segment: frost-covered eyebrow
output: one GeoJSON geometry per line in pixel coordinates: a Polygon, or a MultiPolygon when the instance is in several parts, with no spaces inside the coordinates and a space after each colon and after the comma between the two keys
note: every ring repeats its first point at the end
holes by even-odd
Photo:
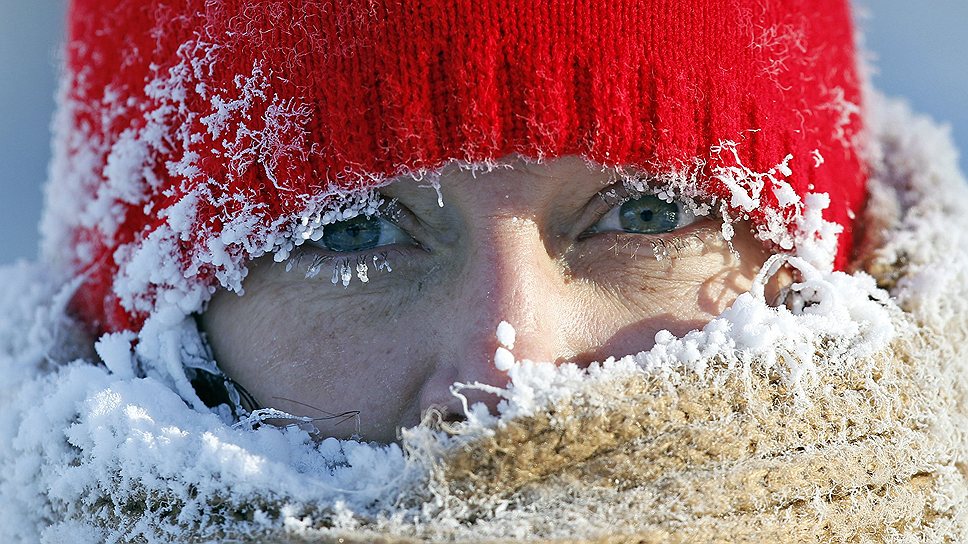
{"type": "MultiPolygon", "coordinates": [[[[573,196],[580,199],[587,197],[623,178],[617,173],[608,169],[595,169],[590,167],[579,158],[574,156],[569,156],[565,158],[540,164],[523,163],[517,164],[489,175],[504,176],[513,175],[521,179],[523,183],[537,184],[549,188],[550,192],[566,197],[573,196]]],[[[479,173],[477,176],[459,175],[449,178],[464,186],[478,183],[486,183],[487,179],[479,173]]]]}

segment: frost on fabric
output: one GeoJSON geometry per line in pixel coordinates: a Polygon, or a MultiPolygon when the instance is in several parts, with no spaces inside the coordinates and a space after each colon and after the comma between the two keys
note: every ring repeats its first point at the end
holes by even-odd
{"type": "MultiPolygon", "coordinates": [[[[956,328],[967,297],[966,200],[949,141],[928,124],[894,104],[881,104],[873,198],[876,204],[864,219],[877,226],[866,249],[871,269],[897,269],[874,277],[862,272],[832,272],[825,266],[833,227],[822,219],[825,195],[809,195],[801,201],[784,186],[785,160],[767,173],[752,172],[737,161],[716,172],[732,191],[731,207],[753,211],[769,186],[782,210],[799,212],[797,231],[769,227],[759,235],[781,247],[796,246],[798,256],[769,260],[754,289],[706,326],[678,338],[660,331],[651,350],[582,367],[515,359],[513,323],[499,325],[494,363],[508,374],[508,385],[456,384],[455,395],[473,387],[500,396],[499,415],[467,405],[468,421],[443,431],[428,424],[405,430],[401,446],[329,439],[316,443],[299,420],[284,428],[233,422],[226,412],[209,412],[194,393],[185,368],[213,368],[193,322],[184,315],[198,308],[209,293],[175,288],[161,295],[168,308],[151,316],[132,349],[130,333],[103,336],[94,344],[95,354],[64,355],[59,345],[73,341],[63,310],[69,288],[31,264],[0,269],[0,371],[4,375],[0,411],[0,541],[216,541],[224,537],[363,535],[361,540],[383,532],[420,537],[521,538],[525,528],[568,539],[618,522],[646,518],[641,511],[617,518],[604,498],[581,504],[574,488],[530,495],[506,491],[473,504],[474,488],[450,487],[446,469],[453,456],[479,454],[481,464],[501,467],[501,456],[478,445],[522,420],[547,413],[550,420],[569,418],[557,408],[585,395],[593,421],[629,396],[617,384],[633,379],[658,379],[669,391],[692,379],[714,400],[726,381],[761,378],[789,392],[798,414],[804,413],[835,377],[857,372],[865,386],[850,384],[845,398],[856,411],[876,404],[861,393],[881,387],[863,365],[916,322],[956,328]],[[772,307],[761,286],[783,261],[801,272],[782,306],[772,307]],[[532,508],[550,495],[556,508],[593,505],[600,518],[576,509],[565,517],[532,508]]],[[[265,241],[251,246],[260,210],[246,210],[209,242],[198,262],[217,265],[224,285],[240,287],[244,274],[228,247],[240,246],[253,255],[273,252],[283,261],[299,242],[318,236],[325,225],[371,209],[372,199],[344,195],[338,211],[315,203],[263,233],[265,241]]],[[[137,306],[139,290],[152,285],[188,285],[175,268],[157,267],[191,228],[195,207],[213,196],[199,191],[158,212],[168,225],[116,257],[126,265],[118,287],[137,306]]],[[[689,499],[703,505],[712,517],[726,520],[756,508],[741,500],[760,500],[775,518],[780,505],[802,504],[834,510],[825,500],[846,490],[804,485],[805,475],[781,502],[753,494],[770,479],[743,473],[736,481],[753,481],[757,488],[737,497],[719,497],[720,490],[695,487],[718,500],[707,503],[679,492],[668,518],[682,519],[689,499]]],[[[957,470],[950,463],[938,479],[943,491],[931,503],[940,510],[960,503],[957,470]]],[[[228,118],[245,105],[211,93],[213,108],[206,125],[220,137],[228,118]]],[[[853,459],[848,448],[829,458],[822,457],[824,447],[794,445],[768,462],[806,451],[824,468],[853,459]]],[[[117,176],[136,171],[137,149],[116,149],[110,167],[117,176]]],[[[643,453],[649,442],[628,445],[630,456],[664,468],[665,457],[643,453]]],[[[887,409],[869,418],[873,436],[883,436],[895,413],[887,409]]],[[[920,436],[902,433],[900,452],[920,452],[920,436]]],[[[863,470],[884,471],[884,457],[874,456],[856,464],[863,470]]],[[[826,424],[850,439],[851,428],[839,414],[826,424]]],[[[193,176],[191,154],[169,167],[193,176]]],[[[610,498],[617,503],[635,490],[626,480],[610,498]]],[[[727,470],[724,465],[703,469],[697,478],[709,480],[727,470]]],[[[241,95],[257,96],[259,84],[240,79],[241,95]]],[[[757,400],[751,385],[737,399],[754,406],[757,400]]],[[[896,470],[872,489],[885,488],[903,475],[896,470]]],[[[810,530],[831,525],[824,517],[809,520],[810,530]]],[[[300,108],[280,102],[296,123],[300,108]]],[[[681,481],[654,479],[675,492],[681,481]]],[[[742,418],[730,411],[712,418],[729,421],[742,418]]],[[[912,473],[925,470],[926,460],[914,459],[912,473]]],[[[678,426],[694,432],[698,422],[688,419],[678,426]]],[[[253,155],[233,153],[243,168],[253,155]]],[[[73,217],[67,202],[59,202],[64,217],[73,217]]],[[[829,473],[819,471],[817,481],[830,481],[829,473]]],[[[786,518],[787,529],[804,515],[786,518]]],[[[137,190],[116,198],[138,199],[137,190]]],[[[215,92],[181,86],[183,92],[215,92]]],[[[724,158],[736,156],[724,143],[724,158]]],[[[580,429],[579,439],[595,429],[580,429]]]]}
{"type": "MultiPolygon", "coordinates": [[[[508,166],[506,159],[468,163],[455,159],[443,165],[347,180],[344,186],[312,186],[303,191],[294,191],[281,180],[320,151],[306,130],[313,108],[295,98],[273,94],[273,78],[285,77],[260,61],[245,67],[225,88],[211,84],[209,76],[224,64],[227,51],[217,43],[200,38],[181,45],[172,66],[152,65],[152,75],[143,85],[144,100],[131,100],[119,89],[105,88],[99,106],[106,127],[112,120],[139,119],[109,143],[75,120],[87,102],[69,97],[70,88],[83,88],[83,69],[64,84],[55,130],[57,137],[44,225],[45,255],[59,255],[68,247],[75,251],[68,269],[94,266],[93,275],[105,274],[96,267],[109,263],[110,292],[124,309],[151,331],[179,328],[184,316],[202,311],[217,286],[241,294],[249,262],[270,253],[276,262],[289,261],[303,242],[318,241],[327,225],[377,211],[379,200],[376,188],[402,178],[434,188],[441,206],[440,170],[452,163],[473,173],[508,166]],[[256,174],[275,198],[261,199],[230,188],[256,174]],[[116,243],[115,235],[139,206],[145,217],[135,220],[134,240],[116,243]],[[115,248],[111,254],[96,256],[99,246],[115,248]],[[211,164],[224,165],[224,173],[211,174],[211,164]],[[87,233],[70,240],[71,231],[87,233]]],[[[643,182],[641,169],[617,173],[633,184],[645,184],[663,200],[684,199],[696,215],[721,214],[724,238],[732,237],[732,222],[762,213],[755,235],[785,251],[795,252],[814,266],[829,272],[840,227],[822,218],[829,201],[822,195],[806,195],[802,200],[789,184],[791,156],[775,158],[780,161],[767,172],[756,172],[742,163],[735,141],[723,141],[713,149],[712,162],[675,169],[658,168],[643,182]],[[701,171],[708,165],[710,174],[730,192],[720,201],[699,193],[701,171]]],[[[346,286],[355,279],[367,284],[373,271],[391,270],[391,263],[379,258],[305,262],[307,277],[330,274],[332,283],[346,286]]],[[[156,360],[143,353],[135,372],[154,373],[184,393],[186,401],[197,402],[173,356],[156,360]]],[[[656,249],[657,258],[665,257],[665,248],[656,249]]],[[[587,161],[590,168],[605,168],[587,161]]]]}
{"type": "Polygon", "coordinates": [[[870,260],[874,269],[897,268],[893,276],[899,278],[896,284],[890,284],[901,307],[917,313],[920,319],[935,325],[957,323],[961,310],[958,293],[950,291],[949,285],[968,286],[968,271],[959,265],[968,249],[968,230],[952,223],[950,217],[964,215],[962,201],[949,197],[968,182],[958,166],[958,151],[954,146],[947,128],[939,128],[926,116],[913,114],[907,103],[889,100],[880,94],[873,93],[866,100],[876,105],[881,115],[874,119],[874,129],[881,137],[882,145],[873,147],[869,161],[878,166],[878,171],[895,172],[911,182],[898,187],[873,183],[869,216],[870,231],[877,233],[871,243],[879,246],[870,260]],[[944,256],[939,267],[938,255],[944,256]]]}
{"type": "Polygon", "coordinates": [[[321,186],[307,196],[287,195],[276,179],[317,149],[304,127],[309,117],[309,106],[294,99],[269,93],[271,72],[256,62],[248,74],[239,74],[229,88],[217,88],[205,82],[226,53],[216,44],[198,40],[182,44],[177,53],[178,62],[170,67],[153,66],[153,77],[144,83],[144,100],[131,100],[114,88],[103,89],[98,115],[105,127],[132,118],[145,120],[122,131],[117,139],[109,142],[76,119],[87,115],[85,103],[70,96],[69,90],[84,87],[84,69],[63,81],[54,128],[56,137],[47,196],[47,210],[42,224],[44,255],[57,261],[71,248],[70,263],[57,263],[64,269],[89,266],[98,247],[89,238],[103,238],[107,247],[118,246],[111,258],[118,268],[112,290],[125,310],[146,315],[158,310],[197,311],[210,294],[209,274],[224,288],[240,292],[245,272],[244,262],[273,251],[285,256],[291,248],[296,217],[316,215],[325,201],[331,210],[354,206],[359,196],[340,189],[321,186]],[[281,192],[279,200],[289,199],[289,213],[280,213],[243,195],[225,189],[253,172],[256,167],[281,192]],[[130,220],[126,211],[140,207],[148,221],[159,219],[161,223],[141,230],[132,242],[114,243],[119,226],[130,220]],[[225,179],[210,179],[204,162],[225,164],[225,179]],[[201,223],[199,208],[223,210],[211,223],[201,223]],[[166,176],[159,177],[157,166],[163,166],[166,176]],[[91,233],[72,238],[70,232],[91,233]],[[193,249],[185,256],[186,243],[193,249]]]}
{"type": "MultiPolygon", "coordinates": [[[[67,533],[96,535],[98,541],[142,539],[160,543],[184,533],[215,540],[228,523],[234,534],[256,534],[271,529],[298,534],[302,531],[344,531],[383,526],[410,533],[425,524],[439,529],[464,518],[446,489],[436,484],[442,460],[509,423],[538,413],[582,392],[638,375],[661,375],[668,372],[704,375],[711,360],[735,373],[774,368],[794,391],[821,372],[839,372],[834,363],[846,365],[885,346],[894,333],[886,299],[865,274],[823,273],[801,259],[788,259],[804,276],[791,290],[792,309],[767,305],[761,285],[784,257],[768,264],[756,287],[706,327],[678,339],[663,331],[650,351],[593,364],[589,368],[514,360],[515,331],[511,323],[501,323],[495,334],[501,344],[494,363],[507,372],[510,383],[504,388],[475,384],[455,385],[455,395],[467,388],[480,388],[502,397],[497,417],[480,405],[467,407],[468,421],[445,434],[426,425],[405,431],[402,445],[381,446],[331,439],[318,443],[298,423],[285,427],[235,425],[204,407],[193,395],[190,384],[164,373],[147,371],[147,378],[134,378],[133,366],[146,359],[189,367],[201,348],[191,321],[173,327],[150,319],[133,354],[128,333],[103,336],[95,346],[103,366],[77,360],[52,373],[24,379],[20,387],[4,398],[2,425],[5,429],[0,470],[19,476],[0,483],[0,501],[9,505],[0,535],[27,538],[40,533],[52,542],[67,533]],[[832,361],[819,369],[812,354],[823,341],[832,361]],[[48,518],[62,520],[48,527],[48,518]]],[[[30,349],[8,349],[2,368],[22,366],[30,349]]],[[[20,317],[8,327],[14,329],[31,319],[20,317]]],[[[7,274],[29,285],[29,275],[7,274]]]]}
{"type": "MultiPolygon", "coordinates": [[[[768,242],[783,251],[793,251],[812,265],[828,271],[832,270],[839,235],[843,229],[839,224],[824,219],[822,213],[830,204],[829,196],[824,193],[807,193],[802,200],[786,179],[794,175],[789,165],[794,156],[788,155],[778,164],[766,172],[756,172],[744,165],[737,151],[737,143],[726,140],[713,148],[714,165],[712,169],[712,176],[724,184],[730,194],[728,202],[724,199],[720,211],[724,221],[724,235],[728,241],[732,234],[730,223],[737,215],[746,220],[750,214],[758,212],[763,213],[763,219],[757,224],[755,234],[758,239],[768,242]],[[765,197],[768,189],[771,193],[776,205],[768,205],[765,197]]],[[[824,161],[815,161],[816,168],[822,165],[824,161]]]]}
{"type": "Polygon", "coordinates": [[[586,370],[570,363],[564,365],[515,359],[506,341],[514,336],[513,328],[503,321],[496,334],[503,347],[498,348],[494,358],[494,365],[510,377],[507,389],[479,383],[455,384],[451,391],[462,398],[472,426],[491,427],[503,420],[528,416],[573,394],[581,383],[612,379],[632,373],[694,372],[703,377],[710,362],[726,360],[740,371],[749,372],[749,365],[756,364],[764,370],[777,372],[801,403],[810,401],[803,391],[803,385],[815,378],[818,372],[837,372],[836,364],[848,365],[885,347],[894,337],[895,329],[888,311],[888,295],[877,288],[873,279],[865,274],[823,273],[801,258],[776,255],[769,260],[749,293],[742,294],[725,312],[701,329],[677,338],[665,330],[656,335],[654,348],[637,354],[593,364],[586,370]],[[784,262],[800,271],[802,280],[791,285],[788,297],[792,309],[771,306],[764,298],[764,285],[784,262]],[[468,389],[478,389],[503,398],[498,406],[499,418],[489,414],[483,405],[468,406],[461,392],[468,389]],[[827,358],[823,369],[818,368],[814,355],[819,345],[823,345],[827,358]]]}
{"type": "MultiPolygon", "coordinates": [[[[235,77],[235,89],[212,89],[202,83],[204,74],[217,60],[218,46],[195,41],[184,45],[179,50],[180,63],[160,74],[146,86],[147,96],[156,109],[145,113],[149,124],[140,130],[135,147],[176,156],[166,164],[170,177],[191,181],[196,188],[157,213],[167,221],[150,233],[143,242],[120,247],[114,257],[121,267],[113,289],[127,310],[149,313],[160,307],[176,306],[184,313],[197,311],[209,295],[209,290],[199,278],[211,267],[220,285],[239,292],[245,271],[241,261],[272,251],[284,243],[279,234],[287,228],[289,217],[268,222],[270,211],[239,196],[215,192],[213,188],[229,183],[259,164],[274,185],[281,161],[312,149],[301,126],[307,120],[308,108],[291,100],[267,94],[268,78],[259,64],[254,65],[249,75],[235,77]],[[208,137],[220,144],[214,154],[227,164],[229,180],[200,180],[206,173],[196,164],[200,157],[195,148],[204,143],[191,130],[196,121],[206,128],[208,137]],[[211,226],[196,224],[199,205],[238,208],[213,231],[211,226]],[[191,265],[184,271],[179,245],[190,240],[202,230],[204,243],[191,258],[191,265]],[[195,94],[212,105],[209,112],[192,112],[186,105],[188,94],[195,94]],[[169,151],[161,138],[172,132],[176,133],[177,150],[169,151]],[[258,128],[250,126],[253,113],[264,109],[258,128]]],[[[120,140],[113,148],[124,147],[120,140]]]]}

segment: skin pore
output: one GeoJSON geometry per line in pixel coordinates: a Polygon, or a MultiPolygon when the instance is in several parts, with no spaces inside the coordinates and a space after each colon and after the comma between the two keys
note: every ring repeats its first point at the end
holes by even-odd
{"type": "MultiPolygon", "coordinates": [[[[460,415],[460,403],[448,392],[452,382],[478,382],[503,386],[507,377],[494,367],[495,329],[503,319],[515,327],[517,336],[513,352],[517,359],[583,364],[650,349],[657,331],[665,329],[678,336],[704,325],[745,292],[769,252],[742,224],[737,225],[732,252],[720,233],[721,221],[711,217],[692,217],[685,208],[628,190],[607,172],[590,169],[581,158],[569,156],[537,164],[515,159],[512,167],[474,174],[450,164],[442,171],[439,188],[445,206],[439,207],[437,191],[414,181],[401,181],[383,188],[383,219],[359,216],[357,223],[328,225],[320,242],[302,244],[291,269],[268,256],[252,262],[242,295],[218,291],[200,321],[222,370],[263,405],[310,417],[356,411],[363,440],[394,442],[399,427],[416,425],[427,408],[435,407],[454,417],[460,415]],[[354,270],[360,259],[369,264],[366,283],[354,276],[347,287],[331,281],[333,266],[347,261],[354,270]],[[393,271],[377,270],[372,257],[389,262],[393,271]],[[307,278],[308,267],[322,263],[321,274],[307,278]],[[355,252],[353,243],[367,237],[366,248],[355,252]],[[668,254],[657,260],[655,248],[668,254]]],[[[357,431],[355,422],[318,421],[322,436],[348,437],[357,431]]],[[[465,390],[470,402],[482,401],[494,410],[496,396],[465,390]]]]}

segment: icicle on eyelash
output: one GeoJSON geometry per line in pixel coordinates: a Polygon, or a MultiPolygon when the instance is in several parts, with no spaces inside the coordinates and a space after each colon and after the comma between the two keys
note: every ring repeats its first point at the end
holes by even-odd
{"type": "Polygon", "coordinates": [[[334,267],[333,269],[332,282],[335,286],[338,283],[342,283],[343,287],[348,287],[353,275],[352,273],[352,269],[349,263],[349,259],[340,259],[334,267]]]}
{"type": "MultiPolygon", "coordinates": [[[[656,261],[666,261],[670,264],[684,255],[690,254],[701,248],[706,248],[713,238],[717,240],[722,240],[722,232],[718,229],[703,228],[697,231],[668,239],[657,238],[648,242],[656,261]]],[[[634,259],[639,255],[639,250],[646,243],[629,239],[620,242],[616,241],[610,249],[616,253],[621,253],[627,250],[630,257],[634,259]]]]}
{"type": "MultiPolygon", "coordinates": [[[[341,283],[344,287],[348,287],[354,275],[364,284],[369,282],[370,265],[366,262],[370,260],[375,271],[393,272],[385,251],[379,254],[365,255],[358,256],[354,258],[344,258],[336,260],[333,267],[333,273],[331,279],[331,283],[335,285],[341,283]]],[[[328,259],[332,260],[332,256],[328,259]]]]}
{"type": "MultiPolygon", "coordinates": [[[[667,259],[673,261],[679,257],[682,250],[687,247],[684,239],[689,238],[696,238],[702,245],[706,242],[694,234],[679,238],[675,238],[670,240],[656,239],[649,242],[651,250],[655,260],[660,262],[667,259]]],[[[624,253],[624,250],[628,249],[629,256],[634,259],[638,254],[639,249],[645,242],[634,242],[631,240],[627,240],[622,243],[616,242],[610,249],[616,253],[624,253]]]]}
{"type": "Polygon", "coordinates": [[[351,257],[340,258],[330,255],[310,255],[304,252],[296,252],[287,259],[285,271],[290,272],[303,266],[305,261],[311,257],[306,266],[304,277],[308,279],[313,279],[319,276],[326,263],[332,263],[331,284],[340,284],[347,288],[355,275],[364,285],[370,281],[370,275],[372,271],[389,272],[393,270],[388,258],[388,252],[382,252],[375,254],[368,254],[351,257]]]}
{"type": "Polygon", "coordinates": [[[332,284],[336,285],[339,281],[340,277],[340,267],[338,266],[334,266],[333,268],[332,279],[332,284]]]}
{"type": "Polygon", "coordinates": [[[653,240],[651,243],[653,254],[657,261],[661,261],[667,258],[673,260],[679,258],[683,250],[687,248],[686,239],[691,237],[677,237],[669,240],[661,239],[653,240]]]}
{"type": "MultiPolygon", "coordinates": [[[[651,243],[653,254],[656,260],[661,262],[665,258],[669,257],[669,253],[666,241],[662,239],[654,240],[651,243]]],[[[676,255],[678,257],[678,250],[676,255]]]]}
{"type": "Polygon", "coordinates": [[[385,252],[379,255],[373,255],[372,258],[374,265],[376,269],[381,271],[392,272],[392,268],[387,258],[387,254],[385,252]],[[382,257],[382,262],[379,261],[382,257]]]}
{"type": "Polygon", "coordinates": [[[330,260],[323,256],[315,256],[306,271],[305,276],[308,280],[317,277],[324,263],[330,260]]]}

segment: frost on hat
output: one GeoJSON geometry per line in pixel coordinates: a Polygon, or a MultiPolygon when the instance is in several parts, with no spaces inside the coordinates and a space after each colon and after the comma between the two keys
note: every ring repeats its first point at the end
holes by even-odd
{"type": "Polygon", "coordinates": [[[704,196],[728,219],[751,218],[757,236],[780,250],[807,253],[822,265],[843,267],[851,247],[851,218],[864,199],[864,176],[857,153],[860,99],[848,5],[841,0],[686,0],[672,4],[656,0],[526,2],[519,0],[359,1],[191,0],[74,0],[70,8],[66,71],[56,126],[55,152],[43,229],[45,257],[83,279],[74,300],[75,309],[96,331],[138,330],[148,316],[197,312],[218,286],[240,291],[247,260],[272,252],[283,257],[304,235],[335,217],[325,212],[360,204],[353,196],[402,175],[434,172],[449,161],[489,165],[513,152],[535,160],[575,154],[600,164],[653,175],[681,196],[704,196]]]}

